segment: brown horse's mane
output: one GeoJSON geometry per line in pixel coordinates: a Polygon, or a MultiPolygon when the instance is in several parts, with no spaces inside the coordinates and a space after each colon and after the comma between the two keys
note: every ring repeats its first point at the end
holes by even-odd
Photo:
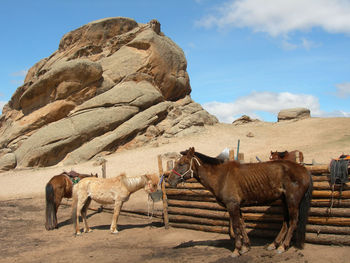
{"type": "Polygon", "coordinates": [[[277,152],[277,153],[280,158],[284,158],[286,155],[287,153],[288,155],[288,151],[283,151],[285,152],[277,152]]]}
{"type": "MultiPolygon", "coordinates": [[[[208,156],[198,152],[194,152],[194,155],[200,159],[203,163],[213,165],[218,165],[224,163],[224,160],[213,157],[208,156]]],[[[188,151],[188,150],[181,152],[182,155],[186,155],[188,151]]]]}
{"type": "Polygon", "coordinates": [[[79,177],[81,178],[94,176],[97,177],[97,173],[96,175],[90,174],[82,174],[77,172],[73,170],[72,170],[69,172],[64,171],[60,174],[63,175],[65,175],[71,178],[79,177]]]}

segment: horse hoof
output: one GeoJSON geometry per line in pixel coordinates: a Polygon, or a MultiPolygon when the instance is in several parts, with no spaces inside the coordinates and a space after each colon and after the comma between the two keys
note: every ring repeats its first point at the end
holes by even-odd
{"type": "Polygon", "coordinates": [[[285,248],[283,246],[279,246],[277,250],[278,255],[279,254],[283,254],[281,253],[285,252],[285,248]]]}
{"type": "Polygon", "coordinates": [[[267,247],[268,252],[269,251],[277,249],[276,248],[275,244],[273,243],[271,244],[267,247]]]}
{"type": "Polygon", "coordinates": [[[76,231],[75,236],[80,236],[82,234],[79,230],[79,232],[77,232],[76,231]]]}
{"type": "Polygon", "coordinates": [[[90,229],[86,230],[84,230],[84,233],[89,233],[93,231],[90,229]]]}
{"type": "Polygon", "coordinates": [[[240,255],[242,255],[246,253],[250,250],[250,248],[246,246],[243,246],[241,250],[239,251],[240,255]]]}
{"type": "Polygon", "coordinates": [[[111,231],[111,234],[118,234],[118,231],[116,229],[115,231],[111,231]]]}
{"type": "Polygon", "coordinates": [[[231,255],[231,257],[235,258],[240,256],[240,255],[239,251],[235,249],[231,255]]]}

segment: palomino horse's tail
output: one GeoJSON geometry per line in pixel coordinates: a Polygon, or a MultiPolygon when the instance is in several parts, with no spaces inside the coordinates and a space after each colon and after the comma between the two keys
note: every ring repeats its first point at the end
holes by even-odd
{"type": "Polygon", "coordinates": [[[298,224],[296,230],[296,242],[295,246],[300,249],[304,248],[306,230],[306,226],[311,203],[313,186],[312,177],[310,173],[309,172],[310,179],[310,183],[307,190],[304,195],[303,198],[300,203],[299,209],[299,213],[298,224]]]}
{"type": "Polygon", "coordinates": [[[45,226],[46,230],[51,230],[55,228],[57,224],[57,221],[55,209],[56,205],[55,204],[54,189],[51,183],[48,183],[46,186],[45,193],[46,191],[46,221],[45,226]]]}
{"type": "Polygon", "coordinates": [[[73,200],[72,205],[72,218],[74,230],[76,229],[77,221],[77,211],[78,195],[78,189],[79,185],[77,184],[76,184],[73,186],[72,193],[73,200]]]}

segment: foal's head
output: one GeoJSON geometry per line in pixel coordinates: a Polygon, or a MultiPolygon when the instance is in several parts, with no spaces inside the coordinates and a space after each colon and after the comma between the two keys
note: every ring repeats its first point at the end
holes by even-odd
{"type": "Polygon", "coordinates": [[[156,192],[157,190],[158,185],[159,181],[159,176],[155,174],[146,174],[145,176],[147,179],[147,183],[146,183],[144,188],[146,192],[151,193],[156,192]]]}
{"type": "Polygon", "coordinates": [[[168,182],[172,187],[176,187],[176,186],[179,182],[184,181],[192,177],[193,177],[192,163],[195,152],[195,151],[194,147],[192,147],[187,150],[181,153],[183,156],[178,160],[175,163],[174,169],[172,169],[170,174],[168,178],[168,182]]]}

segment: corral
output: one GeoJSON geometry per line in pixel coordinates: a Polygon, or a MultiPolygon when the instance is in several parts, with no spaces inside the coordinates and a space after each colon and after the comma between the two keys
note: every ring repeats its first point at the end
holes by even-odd
{"type": "MultiPolygon", "coordinates": [[[[310,213],[307,227],[306,242],[318,244],[337,245],[350,245],[350,187],[349,183],[342,185],[336,185],[332,188],[330,181],[330,176],[328,165],[319,165],[317,166],[308,166],[307,169],[311,172],[314,183],[310,213]]],[[[166,204],[164,212],[165,216],[165,224],[174,227],[221,233],[228,233],[229,220],[229,216],[225,208],[219,205],[212,194],[193,178],[179,185],[178,188],[171,188],[167,183],[165,188],[166,194],[166,204]]],[[[257,237],[275,237],[281,227],[282,217],[282,209],[280,205],[280,201],[276,201],[269,206],[264,205],[256,206],[243,207],[242,212],[249,235],[257,237]]]]}

